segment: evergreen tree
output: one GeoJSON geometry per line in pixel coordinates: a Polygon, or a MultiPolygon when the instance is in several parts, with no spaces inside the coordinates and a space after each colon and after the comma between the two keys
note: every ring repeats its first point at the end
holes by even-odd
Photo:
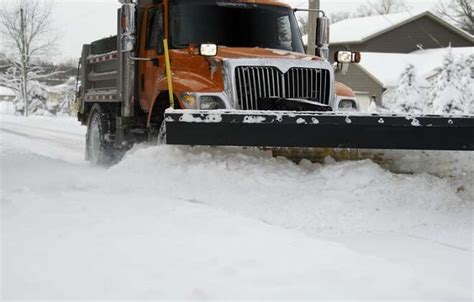
{"type": "Polygon", "coordinates": [[[431,94],[433,105],[433,113],[438,114],[464,114],[467,100],[467,97],[463,91],[461,74],[459,64],[454,55],[451,48],[449,48],[447,54],[444,56],[441,68],[438,69],[438,74],[432,83],[431,94]]]}
{"type": "Polygon", "coordinates": [[[464,58],[462,58],[459,63],[461,70],[461,81],[462,93],[465,97],[466,103],[465,101],[464,114],[474,114],[474,53],[464,58]]]}
{"type": "Polygon", "coordinates": [[[48,93],[47,89],[44,85],[37,81],[30,81],[29,83],[30,85],[28,89],[28,98],[30,102],[28,109],[28,113],[32,115],[53,115],[55,112],[54,108],[50,108],[48,105],[48,93]]]}
{"type": "Polygon", "coordinates": [[[392,112],[405,114],[406,113],[422,113],[424,109],[425,95],[417,80],[415,67],[411,64],[409,64],[401,75],[398,86],[394,89],[386,93],[384,97],[384,106],[388,108],[392,112]]]}

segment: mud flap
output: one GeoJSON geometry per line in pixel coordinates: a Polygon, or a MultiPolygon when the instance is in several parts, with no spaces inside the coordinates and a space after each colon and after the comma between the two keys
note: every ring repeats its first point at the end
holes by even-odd
{"type": "Polygon", "coordinates": [[[423,115],[417,116],[362,114],[345,114],[330,112],[287,112],[265,111],[211,111],[189,110],[173,110],[165,112],[165,117],[167,133],[167,144],[176,145],[244,146],[271,147],[302,147],[335,148],[388,149],[432,150],[474,150],[474,116],[443,116],[423,115]]]}

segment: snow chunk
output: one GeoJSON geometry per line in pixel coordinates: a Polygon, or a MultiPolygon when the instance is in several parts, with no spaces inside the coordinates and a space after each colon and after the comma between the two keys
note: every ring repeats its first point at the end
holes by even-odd
{"type": "Polygon", "coordinates": [[[296,122],[298,124],[307,124],[307,121],[306,120],[302,118],[298,118],[296,122]]]}
{"type": "Polygon", "coordinates": [[[182,122],[197,123],[217,123],[222,122],[222,118],[221,114],[217,113],[210,113],[208,114],[204,117],[200,116],[190,113],[185,113],[178,119],[182,122]]]}
{"type": "Polygon", "coordinates": [[[243,122],[243,123],[252,124],[257,124],[265,122],[266,118],[262,116],[245,116],[243,122]]]}

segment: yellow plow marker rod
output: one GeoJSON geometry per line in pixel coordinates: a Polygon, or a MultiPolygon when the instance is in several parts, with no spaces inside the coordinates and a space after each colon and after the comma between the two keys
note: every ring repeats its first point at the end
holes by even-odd
{"type": "Polygon", "coordinates": [[[169,52],[168,42],[166,38],[163,40],[165,59],[166,72],[168,91],[169,95],[169,99],[170,109],[174,109],[173,85],[172,81],[172,77],[170,61],[169,52]]]}

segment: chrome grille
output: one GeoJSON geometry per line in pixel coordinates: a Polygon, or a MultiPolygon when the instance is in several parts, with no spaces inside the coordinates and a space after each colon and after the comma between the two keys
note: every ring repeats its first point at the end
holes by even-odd
{"type": "Polygon", "coordinates": [[[258,99],[265,98],[301,98],[314,100],[324,104],[329,104],[330,92],[330,71],[325,69],[303,68],[292,68],[283,74],[278,68],[274,67],[244,66],[238,66],[235,73],[238,103],[241,109],[246,110],[258,110],[258,99]]]}

